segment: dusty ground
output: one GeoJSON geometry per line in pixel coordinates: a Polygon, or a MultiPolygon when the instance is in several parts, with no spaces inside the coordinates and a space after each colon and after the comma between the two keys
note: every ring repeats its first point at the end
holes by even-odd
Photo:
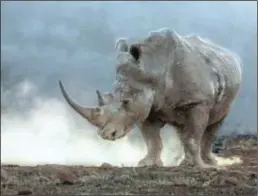
{"type": "Polygon", "coordinates": [[[118,168],[105,164],[101,167],[66,166],[58,165],[42,165],[34,167],[23,167],[15,165],[1,165],[1,195],[30,195],[28,194],[39,195],[96,195],[106,194],[115,195],[140,195],[167,195],[184,196],[191,195],[196,196],[207,195],[211,196],[222,195],[257,196],[257,138],[252,136],[239,136],[234,138],[222,138],[216,141],[215,150],[224,156],[239,155],[243,158],[244,162],[242,165],[232,167],[227,171],[221,171],[209,170],[201,171],[195,168],[183,166],[175,168],[170,167],[154,168],[118,168]]]}

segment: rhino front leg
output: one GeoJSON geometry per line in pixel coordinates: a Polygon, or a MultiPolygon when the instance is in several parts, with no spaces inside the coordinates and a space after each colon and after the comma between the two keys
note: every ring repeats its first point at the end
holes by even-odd
{"type": "Polygon", "coordinates": [[[236,157],[234,156],[226,158],[218,156],[212,152],[212,148],[213,140],[216,136],[218,134],[219,130],[222,125],[224,121],[225,117],[224,118],[216,123],[209,126],[207,128],[204,134],[202,144],[202,154],[203,158],[206,162],[207,159],[207,163],[211,164],[215,166],[228,166],[234,164],[241,164],[242,162],[241,158],[240,157],[236,157]]]}
{"type": "Polygon", "coordinates": [[[148,121],[141,123],[139,127],[143,137],[145,143],[147,147],[147,153],[145,157],[141,160],[138,162],[138,166],[163,166],[163,162],[161,160],[161,153],[163,146],[160,134],[160,129],[165,125],[163,125],[160,123],[152,123],[148,121]]]}
{"type": "Polygon", "coordinates": [[[205,163],[202,158],[201,153],[201,143],[203,135],[206,129],[209,117],[209,107],[205,104],[199,104],[195,106],[186,110],[186,122],[181,134],[181,138],[183,145],[184,143],[185,157],[185,162],[188,164],[202,168],[214,168],[214,166],[205,163]]]}

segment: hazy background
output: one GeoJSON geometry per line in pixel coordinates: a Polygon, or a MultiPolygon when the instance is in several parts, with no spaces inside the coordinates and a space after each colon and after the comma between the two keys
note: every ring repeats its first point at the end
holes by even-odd
{"type": "MultiPolygon", "coordinates": [[[[172,29],[183,35],[194,33],[212,40],[216,43],[238,53],[243,62],[243,81],[240,93],[228,118],[220,134],[241,133],[249,133],[256,134],[257,130],[257,2],[66,2],[56,2],[52,1],[44,2],[13,2],[1,2],[1,158],[2,162],[26,164],[51,163],[74,164],[98,164],[104,161],[116,164],[134,165],[147,151],[137,131],[133,130],[129,136],[115,142],[108,142],[101,139],[97,136],[95,129],[69,108],[61,96],[57,83],[59,79],[63,81],[69,94],[77,101],[84,105],[91,105],[96,104],[95,90],[109,91],[115,78],[115,59],[114,42],[119,37],[127,37],[131,40],[146,36],[149,31],[165,27],[172,29]]],[[[167,127],[162,135],[171,135],[163,154],[166,163],[172,163],[173,159],[181,154],[181,148],[172,129],[167,127]],[[172,149],[177,145],[178,152],[172,149]]]]}

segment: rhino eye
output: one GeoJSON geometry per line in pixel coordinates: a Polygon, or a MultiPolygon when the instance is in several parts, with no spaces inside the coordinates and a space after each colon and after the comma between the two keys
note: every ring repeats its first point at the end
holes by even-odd
{"type": "Polygon", "coordinates": [[[129,100],[123,100],[123,105],[128,105],[129,104],[129,100]]]}
{"type": "Polygon", "coordinates": [[[124,100],[123,99],[122,104],[125,109],[128,109],[130,101],[128,100],[124,100]]]}

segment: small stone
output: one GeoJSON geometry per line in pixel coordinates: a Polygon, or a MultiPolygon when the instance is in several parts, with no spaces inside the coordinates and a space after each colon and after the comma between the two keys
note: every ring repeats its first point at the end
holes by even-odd
{"type": "Polygon", "coordinates": [[[252,178],[252,180],[257,178],[257,174],[255,173],[251,173],[249,174],[250,178],[251,180],[252,178]]]}
{"type": "Polygon", "coordinates": [[[28,189],[26,189],[18,191],[17,195],[28,195],[32,194],[32,190],[28,189]]]}

